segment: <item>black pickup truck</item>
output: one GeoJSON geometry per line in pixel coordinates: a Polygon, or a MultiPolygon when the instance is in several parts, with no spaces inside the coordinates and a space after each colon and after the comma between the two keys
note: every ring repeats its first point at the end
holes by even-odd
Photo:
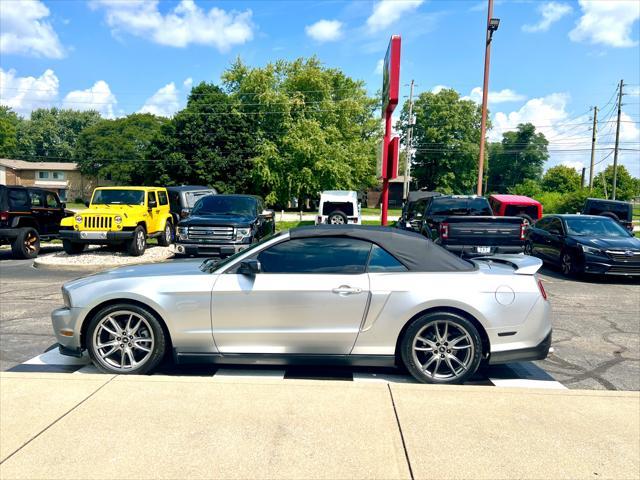
{"type": "Polygon", "coordinates": [[[400,227],[422,233],[453,253],[467,257],[479,256],[500,253],[523,253],[526,226],[521,217],[498,217],[494,216],[487,199],[483,197],[456,195],[443,195],[420,199],[414,207],[410,209],[400,227]]]}
{"type": "Polygon", "coordinates": [[[199,199],[195,204],[188,217],[180,221],[177,226],[177,235],[174,248],[178,255],[201,255],[218,256],[222,258],[238,252],[255,242],[273,233],[275,229],[275,213],[271,210],[265,210],[263,200],[257,196],[247,195],[208,195],[199,199]]]}
{"type": "Polygon", "coordinates": [[[15,258],[36,258],[40,250],[40,241],[59,238],[60,222],[62,218],[73,215],[73,211],[68,211],[55,192],[34,187],[12,186],[0,185],[0,245],[11,244],[12,254],[15,258]]]}

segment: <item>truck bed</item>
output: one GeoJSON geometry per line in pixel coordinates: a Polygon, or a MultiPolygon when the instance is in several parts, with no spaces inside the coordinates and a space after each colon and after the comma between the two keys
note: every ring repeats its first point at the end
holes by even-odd
{"type": "Polygon", "coordinates": [[[441,227],[436,242],[452,252],[468,257],[498,253],[521,253],[524,247],[523,230],[523,219],[518,217],[472,216],[451,216],[446,218],[440,223],[441,227]]]}

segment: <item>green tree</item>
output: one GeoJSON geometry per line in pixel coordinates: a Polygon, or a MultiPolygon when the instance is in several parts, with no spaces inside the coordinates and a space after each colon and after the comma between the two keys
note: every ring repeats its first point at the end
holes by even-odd
{"type": "Polygon", "coordinates": [[[516,185],[508,190],[511,194],[517,195],[521,195],[530,197],[534,197],[539,194],[543,192],[543,190],[539,182],[531,179],[528,179],[523,182],[516,185]]]}
{"type": "Polygon", "coordinates": [[[169,185],[185,183],[212,185],[222,192],[231,193],[238,192],[243,193],[255,191],[253,180],[253,159],[256,154],[257,133],[252,115],[244,115],[241,107],[221,89],[217,86],[203,82],[192,89],[186,108],[176,114],[172,120],[163,127],[161,133],[152,144],[147,155],[151,160],[148,164],[150,179],[157,184],[169,185]]]}
{"type": "Polygon", "coordinates": [[[562,165],[558,165],[547,170],[542,179],[541,185],[543,190],[549,192],[569,193],[581,188],[581,175],[573,168],[562,165]]]}
{"type": "MultiPolygon", "coordinates": [[[[623,165],[617,165],[616,198],[618,200],[628,200],[640,196],[640,178],[633,177],[623,165]]],[[[612,164],[603,171],[598,174],[594,179],[594,187],[599,196],[608,198],[612,198],[614,170],[612,164]]]]}
{"type": "Polygon", "coordinates": [[[8,107],[4,106],[0,106],[0,156],[5,157],[14,157],[17,144],[17,132],[18,126],[21,121],[20,117],[8,107]]]}
{"type": "Polygon", "coordinates": [[[252,119],[253,135],[257,141],[256,152],[252,172],[255,183],[271,204],[285,205],[293,198],[303,199],[317,196],[322,189],[346,189],[361,190],[375,183],[376,141],[381,136],[379,121],[376,117],[376,101],[368,97],[363,82],[351,79],[339,70],[324,67],[316,57],[291,61],[281,60],[261,68],[251,68],[238,60],[223,75],[224,84],[235,104],[235,108],[252,119]]]}
{"type": "Polygon", "coordinates": [[[113,120],[103,120],[83,130],[79,137],[75,151],[75,159],[83,173],[97,175],[110,179],[117,183],[124,184],[147,184],[147,168],[145,160],[151,143],[160,133],[161,127],[167,123],[167,119],[149,114],[133,114],[126,117],[113,120]]]}
{"type": "MultiPolygon", "coordinates": [[[[411,174],[417,182],[418,186],[446,193],[472,193],[477,180],[477,170],[479,151],[481,112],[481,107],[469,100],[462,100],[457,92],[451,89],[444,89],[437,93],[426,92],[419,95],[414,104],[413,110],[416,120],[413,130],[413,145],[416,150],[411,174]]],[[[408,104],[405,104],[400,117],[400,130],[404,139],[408,128],[408,104]]]]}
{"type": "Polygon", "coordinates": [[[74,156],[76,143],[81,132],[86,128],[96,124],[102,119],[97,111],[80,111],[53,108],[49,109],[38,109],[33,111],[29,120],[24,120],[18,124],[16,154],[20,158],[35,161],[70,161],[74,156]]]}
{"type": "Polygon", "coordinates": [[[492,191],[505,192],[526,180],[539,180],[542,175],[544,164],[549,157],[547,148],[548,142],[543,133],[536,133],[535,128],[531,123],[518,124],[516,131],[505,132],[499,147],[495,146],[490,150],[488,188],[492,191]]]}

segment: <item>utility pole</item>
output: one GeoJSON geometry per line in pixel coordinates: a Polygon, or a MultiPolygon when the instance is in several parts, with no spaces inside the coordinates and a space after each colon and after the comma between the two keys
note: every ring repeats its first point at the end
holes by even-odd
{"type": "Polygon", "coordinates": [[[412,156],[411,150],[413,123],[413,98],[414,80],[412,79],[410,84],[409,107],[409,117],[408,123],[409,127],[407,133],[406,143],[405,164],[403,192],[403,198],[406,200],[408,196],[410,185],[411,156],[412,156]]]}
{"type": "Polygon", "coordinates": [[[591,156],[590,162],[589,185],[589,190],[591,191],[593,187],[594,169],[594,161],[596,141],[597,118],[598,108],[597,106],[594,106],[593,111],[593,120],[592,133],[591,156]]]}
{"type": "Polygon", "coordinates": [[[583,166],[581,173],[581,188],[584,188],[585,178],[586,167],[585,169],[583,166]]]}
{"type": "Polygon", "coordinates": [[[485,148],[486,123],[489,81],[490,53],[491,42],[493,34],[498,28],[500,20],[496,18],[492,18],[493,12],[493,0],[488,0],[488,9],[486,37],[484,71],[483,93],[482,102],[480,147],[478,173],[477,195],[482,195],[483,185],[484,152],[485,148]]]}
{"type": "Polygon", "coordinates": [[[619,139],[621,116],[621,107],[623,91],[623,80],[620,80],[618,91],[618,100],[617,121],[615,142],[614,157],[614,172],[612,194],[612,200],[616,200],[617,178],[617,165],[619,145],[619,139]]]}

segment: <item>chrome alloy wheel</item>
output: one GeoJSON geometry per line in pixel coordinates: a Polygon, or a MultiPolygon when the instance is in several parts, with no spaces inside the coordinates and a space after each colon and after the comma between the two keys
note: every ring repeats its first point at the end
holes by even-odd
{"type": "Polygon", "coordinates": [[[467,372],[473,362],[474,356],[474,346],[472,338],[468,331],[460,325],[446,320],[439,320],[428,324],[420,330],[414,338],[412,346],[412,353],[415,363],[425,374],[433,379],[447,380],[454,379],[461,376],[467,372]]]}
{"type": "Polygon", "coordinates": [[[573,271],[572,259],[569,253],[564,253],[561,260],[561,267],[562,273],[566,276],[570,275],[573,271]]]}
{"type": "Polygon", "coordinates": [[[31,254],[36,252],[37,250],[38,238],[34,233],[30,232],[25,236],[24,242],[24,246],[26,251],[31,254]]]}
{"type": "Polygon", "coordinates": [[[164,236],[165,234],[165,239],[166,243],[171,243],[172,239],[172,231],[171,224],[168,222],[166,222],[164,236]]]}
{"type": "Polygon", "coordinates": [[[334,224],[341,225],[345,224],[343,216],[337,215],[330,218],[330,224],[334,224]]]}
{"type": "Polygon", "coordinates": [[[140,251],[144,249],[145,245],[145,235],[144,231],[140,230],[139,230],[136,236],[136,242],[137,246],[140,251]]]}
{"type": "Polygon", "coordinates": [[[123,310],[111,313],[102,318],[95,329],[92,340],[95,353],[99,361],[109,368],[123,372],[138,368],[148,361],[151,356],[155,342],[151,326],[144,317],[134,312],[123,310]]]}

